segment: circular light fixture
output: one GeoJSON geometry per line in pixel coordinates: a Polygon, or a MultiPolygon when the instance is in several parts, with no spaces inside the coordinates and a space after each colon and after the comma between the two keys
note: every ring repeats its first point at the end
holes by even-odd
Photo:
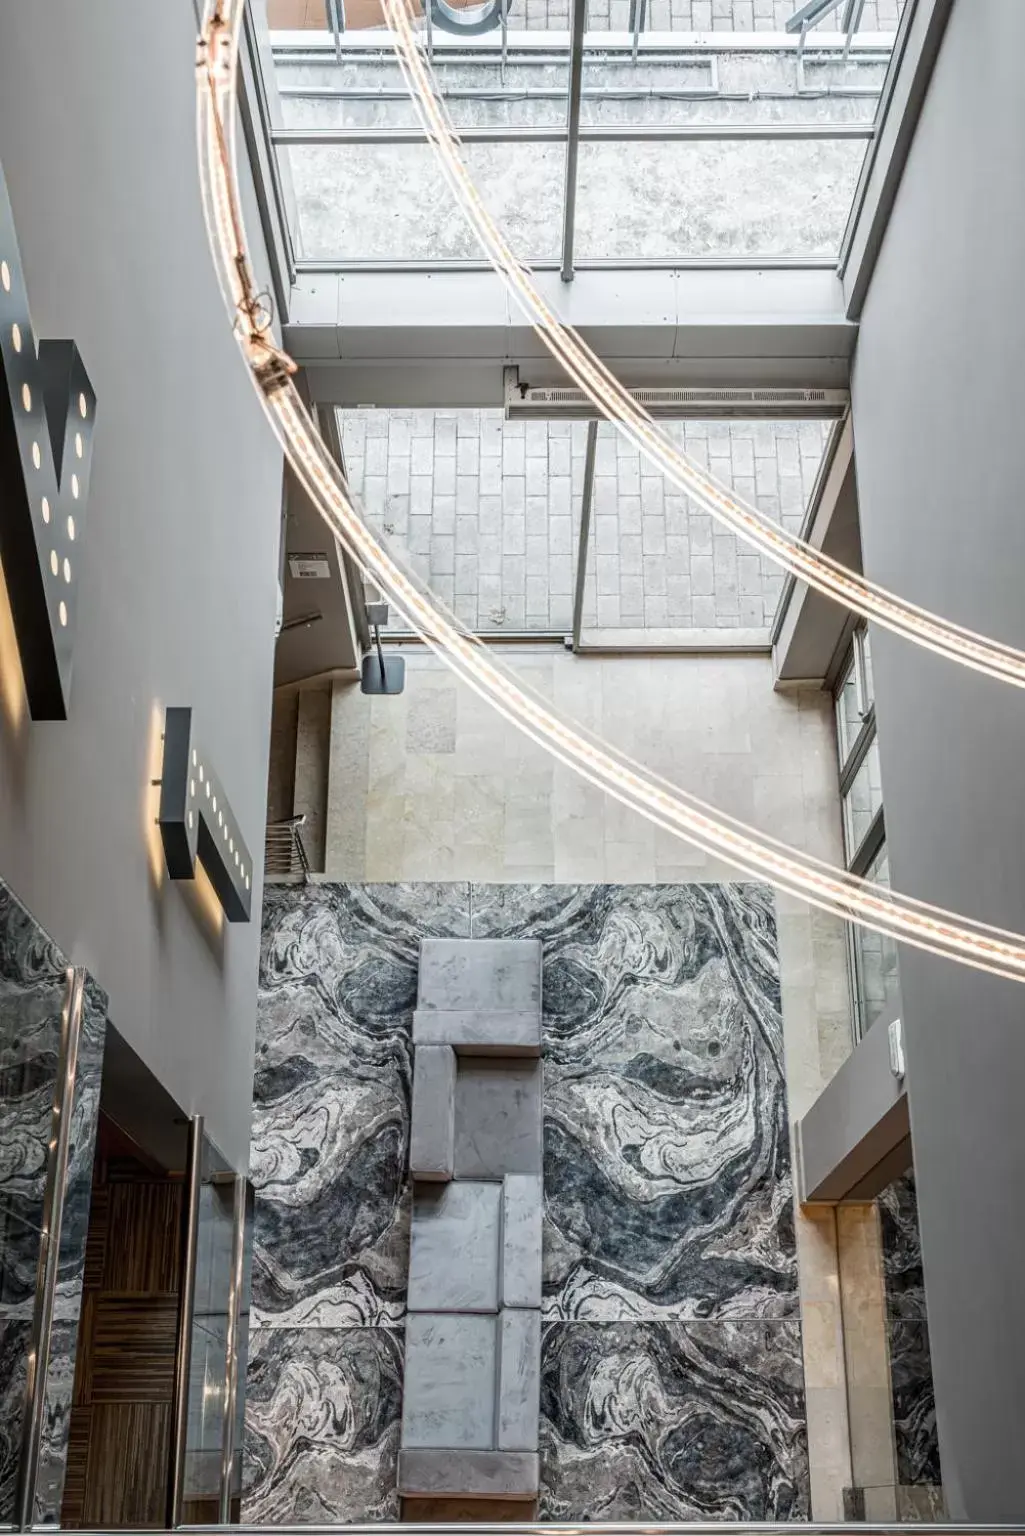
{"type": "MultiPolygon", "coordinates": [[[[73,515],[68,515],[67,522],[67,531],[69,540],[73,542],[75,539],[75,524],[73,515]]],[[[46,520],[48,520],[48,511],[47,516],[46,520]]]]}
{"type": "Polygon", "coordinates": [[[22,336],[20,327],[16,321],[12,326],[11,335],[13,347],[16,353],[20,353],[22,345],[22,336]]]}
{"type": "Polygon", "coordinates": [[[72,573],[69,559],[66,556],[63,562],[63,574],[66,583],[70,585],[72,573]]]}
{"type": "Polygon", "coordinates": [[[61,625],[66,627],[68,620],[68,615],[65,602],[62,599],[59,604],[59,620],[61,625]]]}
{"type": "Polygon", "coordinates": [[[76,432],[75,437],[75,451],[77,458],[82,459],[83,455],[83,440],[80,432],[76,432]]]}
{"type": "MultiPolygon", "coordinates": [[[[549,702],[493,657],[380,543],[356,506],[344,476],[308,414],[292,380],[296,365],[275,344],[249,261],[235,169],[236,79],[243,0],[208,0],[201,37],[197,103],[200,176],[206,220],[217,271],[246,363],[266,414],[292,466],[325,523],[430,649],[478,694],[550,754],[663,829],[840,918],[1012,980],[1025,981],[1025,935],[992,927],[882,887],[791,847],[707,805],[557,713],[549,702]]],[[[782,531],[771,526],[781,548],[769,551],[820,589],[929,648],[997,677],[1025,685],[1025,656],[924,612],[819,556],[800,540],[782,540],[782,531]],[[836,590],[818,578],[825,569],[835,570],[836,590]]],[[[395,49],[405,72],[418,53],[399,0],[384,0],[391,24],[403,47],[395,49]]],[[[711,481],[714,494],[754,544],[761,519],[711,481]]],[[[538,330],[564,336],[552,312],[544,305],[538,330]]],[[[509,282],[530,281],[510,256],[509,282]]],[[[596,376],[622,388],[590,353],[596,376]]],[[[452,131],[445,125],[440,139],[451,147],[452,131]]],[[[496,231],[497,251],[505,249],[496,231]]]]}
{"type": "Polygon", "coordinates": [[[23,407],[26,413],[30,413],[32,408],[32,395],[29,385],[26,383],[22,385],[21,396],[23,407]]]}
{"type": "Polygon", "coordinates": [[[51,549],[50,562],[51,571],[54,576],[58,576],[59,566],[59,558],[56,549],[51,549]]]}
{"type": "Polygon", "coordinates": [[[10,270],[6,261],[0,261],[0,282],[5,292],[10,292],[11,288],[11,283],[10,270]]]}
{"type": "Polygon", "coordinates": [[[190,809],[187,814],[188,822],[188,826],[191,831],[193,824],[193,813],[190,809]]]}
{"type": "Polygon", "coordinates": [[[49,524],[51,512],[48,498],[44,496],[41,500],[41,511],[44,524],[49,524]]]}
{"type": "Polygon", "coordinates": [[[80,491],[80,487],[78,478],[76,474],[73,474],[71,480],[71,486],[73,498],[78,499],[80,491]]]}
{"type": "Polygon", "coordinates": [[[190,780],[190,788],[189,792],[191,797],[195,797],[196,789],[194,780],[190,780]]]}
{"type": "Polygon", "coordinates": [[[87,413],[88,409],[86,397],[84,393],[80,393],[79,398],[79,414],[83,420],[87,418],[87,413]]]}
{"type": "Polygon", "coordinates": [[[31,453],[33,464],[36,470],[39,470],[41,466],[41,453],[39,445],[37,441],[33,441],[32,446],[31,453]]]}

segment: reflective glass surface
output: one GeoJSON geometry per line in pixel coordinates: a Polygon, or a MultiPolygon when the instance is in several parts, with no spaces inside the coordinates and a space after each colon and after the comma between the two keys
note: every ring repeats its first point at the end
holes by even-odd
{"type": "Polygon", "coordinates": [[[875,816],[883,802],[879,760],[878,741],[873,739],[843,801],[843,813],[846,857],[849,863],[853,860],[875,816]]]}
{"type": "MultiPolygon", "coordinates": [[[[899,974],[896,942],[891,938],[858,926],[850,929],[854,970],[854,986],[857,1036],[861,1037],[884,1012],[896,1013],[899,1006],[899,974]]],[[[887,851],[883,844],[866,871],[866,879],[888,889],[890,885],[887,851]]]]}

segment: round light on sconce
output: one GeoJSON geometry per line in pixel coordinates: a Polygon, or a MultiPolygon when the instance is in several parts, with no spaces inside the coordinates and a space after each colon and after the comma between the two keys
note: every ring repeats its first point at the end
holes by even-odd
{"type": "Polygon", "coordinates": [[[208,779],[205,785],[205,791],[208,798],[210,797],[210,784],[208,779]]]}
{"type": "Polygon", "coordinates": [[[38,442],[33,441],[31,453],[34,467],[38,470],[41,466],[41,452],[38,442]]]}
{"type": "Polygon", "coordinates": [[[80,415],[83,420],[87,418],[87,402],[84,393],[80,393],[79,398],[79,409],[80,415]]]}
{"type": "Polygon", "coordinates": [[[223,836],[226,841],[228,838],[228,828],[227,824],[224,824],[223,829],[223,836]]]}
{"type": "MultiPolygon", "coordinates": [[[[75,524],[73,515],[69,515],[67,521],[67,529],[69,541],[75,541],[75,524]]],[[[48,521],[48,508],[44,519],[48,521]]]]}
{"type": "Polygon", "coordinates": [[[63,571],[65,582],[70,585],[72,575],[70,562],[68,558],[65,558],[63,564],[63,571]]]}
{"type": "Polygon", "coordinates": [[[61,625],[66,627],[68,619],[67,610],[65,602],[62,600],[59,604],[59,618],[61,625]]]}
{"type": "Polygon", "coordinates": [[[78,499],[80,490],[79,483],[77,475],[72,475],[71,486],[72,494],[75,499],[78,499]]]}
{"type": "Polygon", "coordinates": [[[0,282],[5,292],[10,292],[11,286],[10,270],[6,261],[0,261],[0,282]]]}
{"type": "Polygon", "coordinates": [[[11,336],[14,349],[16,353],[20,353],[22,344],[22,339],[20,326],[15,322],[12,326],[11,336]]]}
{"type": "Polygon", "coordinates": [[[50,505],[48,499],[44,496],[41,501],[41,511],[44,523],[49,525],[50,519],[50,505]]]}
{"type": "Polygon", "coordinates": [[[234,861],[237,868],[239,864],[239,858],[236,850],[234,857],[234,861]]]}
{"type": "Polygon", "coordinates": [[[233,852],[234,848],[233,839],[229,837],[229,853],[233,852]]]}
{"type": "Polygon", "coordinates": [[[192,753],[192,762],[193,766],[196,766],[198,758],[197,750],[193,748],[192,753]]]}
{"type": "Polygon", "coordinates": [[[190,797],[195,797],[196,789],[195,784],[195,780],[190,780],[190,797]]]}
{"type": "Polygon", "coordinates": [[[50,557],[50,564],[52,575],[57,576],[59,569],[59,559],[56,550],[52,549],[50,557]]]}
{"type": "Polygon", "coordinates": [[[83,456],[83,441],[80,433],[76,433],[75,438],[75,449],[76,455],[80,460],[83,456]]]}
{"type": "MultiPolygon", "coordinates": [[[[223,813],[218,811],[218,825],[223,827],[223,813]]],[[[216,798],[214,801],[214,808],[216,808],[216,798]]]]}
{"type": "Polygon", "coordinates": [[[27,413],[31,412],[32,406],[32,394],[29,386],[26,382],[22,387],[21,395],[23,407],[27,413]]]}
{"type": "Polygon", "coordinates": [[[250,886],[250,880],[247,874],[245,878],[245,884],[247,891],[250,886]]]}
{"type": "Polygon", "coordinates": [[[191,810],[187,813],[188,817],[188,826],[191,831],[193,824],[193,814],[191,810]]]}

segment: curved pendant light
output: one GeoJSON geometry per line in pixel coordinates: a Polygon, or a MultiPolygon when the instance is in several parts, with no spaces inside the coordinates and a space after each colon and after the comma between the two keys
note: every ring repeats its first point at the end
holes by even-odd
{"type": "Polygon", "coordinates": [[[549,702],[500,664],[382,544],[361,516],[343,476],[291,381],[296,366],[274,343],[267,309],[257,292],[248,257],[236,175],[236,77],[239,25],[245,0],[209,0],[199,49],[197,105],[200,173],[204,206],[216,267],[245,360],[269,420],[291,464],[329,528],[425,642],[470,687],[553,756],[666,831],[724,859],[747,876],[763,880],[847,921],[1015,981],[1025,981],[1025,936],[993,928],[873,884],[767,836],[679,789],[555,711],[549,702]]]}

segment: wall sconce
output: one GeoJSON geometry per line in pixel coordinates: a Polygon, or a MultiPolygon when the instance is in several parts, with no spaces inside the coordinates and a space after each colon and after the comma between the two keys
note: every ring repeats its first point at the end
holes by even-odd
{"type": "Polygon", "coordinates": [[[75,343],[70,341],[43,341],[37,346],[30,319],[26,287],[6,185],[0,168],[0,552],[21,662],[30,713],[34,719],[63,720],[68,715],[81,543],[90,477],[96,398],[75,343]]]}
{"type": "Polygon", "coordinates": [[[160,804],[158,820],[168,874],[172,880],[194,880],[196,858],[202,862],[229,922],[247,922],[251,913],[252,860],[220,781],[193,733],[191,707],[171,707],[166,710],[160,804]]]}

